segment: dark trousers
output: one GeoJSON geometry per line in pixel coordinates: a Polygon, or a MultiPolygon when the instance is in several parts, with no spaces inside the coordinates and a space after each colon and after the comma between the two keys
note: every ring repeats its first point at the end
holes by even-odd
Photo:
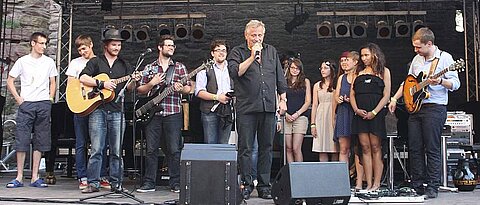
{"type": "Polygon", "coordinates": [[[428,184],[427,189],[432,189],[437,191],[441,181],[441,137],[442,129],[446,119],[446,106],[437,104],[425,104],[417,113],[410,115],[408,122],[409,156],[412,180],[412,188],[421,188],[423,183],[428,184]]]}
{"type": "Polygon", "coordinates": [[[245,114],[238,114],[237,117],[238,143],[238,158],[242,182],[247,186],[253,187],[252,170],[252,153],[254,145],[255,136],[257,136],[258,148],[257,173],[257,178],[258,182],[257,186],[257,190],[270,189],[270,180],[272,160],[272,153],[273,141],[275,130],[275,125],[276,121],[275,117],[275,113],[271,113],[261,112],[263,113],[245,114]]]}
{"type": "Polygon", "coordinates": [[[180,185],[180,160],[181,150],[183,146],[183,140],[181,134],[181,129],[183,125],[183,122],[181,114],[172,114],[174,115],[164,116],[155,115],[149,124],[145,127],[145,131],[147,143],[147,151],[145,161],[145,169],[144,184],[147,184],[155,186],[156,176],[158,168],[158,158],[160,145],[166,157],[170,179],[169,184],[172,188],[176,185],[180,185]]]}

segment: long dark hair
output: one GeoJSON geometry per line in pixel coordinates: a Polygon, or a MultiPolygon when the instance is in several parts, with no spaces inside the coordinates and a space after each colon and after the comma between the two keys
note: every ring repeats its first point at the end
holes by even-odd
{"type": "MultiPolygon", "coordinates": [[[[322,62],[321,61],[319,70],[321,74],[321,70],[321,66],[324,62],[330,69],[330,75],[327,77],[330,77],[330,81],[327,90],[329,92],[333,92],[336,86],[336,80],[337,66],[334,61],[330,60],[326,60],[322,62]]],[[[320,76],[320,81],[319,86],[321,89],[325,85],[325,78],[321,75],[320,76]]]]}
{"type": "MultiPolygon", "coordinates": [[[[372,58],[371,62],[371,66],[375,74],[383,77],[385,68],[385,58],[384,54],[376,43],[369,43],[366,45],[361,47],[360,50],[360,55],[362,49],[369,49],[371,53],[372,58]]],[[[357,68],[356,74],[358,75],[358,73],[366,68],[366,66],[362,60],[360,60],[359,65],[357,68]]]]}
{"type": "Polygon", "coordinates": [[[289,88],[291,88],[295,90],[304,89],[306,88],[305,79],[305,75],[304,71],[303,64],[300,59],[296,58],[293,58],[291,61],[290,66],[293,64],[297,66],[298,67],[300,71],[295,82],[293,82],[293,77],[290,72],[290,68],[289,67],[286,71],[286,77],[287,83],[289,88]]]}

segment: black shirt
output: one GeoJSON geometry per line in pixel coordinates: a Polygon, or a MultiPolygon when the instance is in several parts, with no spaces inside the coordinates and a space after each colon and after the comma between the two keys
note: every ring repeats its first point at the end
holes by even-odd
{"type": "Polygon", "coordinates": [[[263,49],[261,55],[261,64],[255,60],[242,76],[238,76],[239,64],[249,58],[251,53],[246,43],[241,45],[234,47],[229,54],[227,58],[228,62],[228,67],[231,79],[233,79],[235,87],[235,96],[237,97],[236,108],[238,113],[243,114],[248,114],[262,112],[276,112],[276,93],[281,94],[286,93],[287,86],[280,61],[276,49],[272,46],[267,44],[263,44],[263,49]]]}
{"type": "MultiPolygon", "coordinates": [[[[94,77],[99,74],[104,73],[108,75],[110,79],[114,79],[118,78],[123,77],[132,73],[133,71],[133,67],[130,67],[128,63],[121,58],[117,58],[114,62],[111,69],[108,62],[104,55],[100,55],[91,59],[87,62],[86,66],[81,73],[80,76],[84,74],[89,76],[94,77]]],[[[110,102],[104,104],[106,105],[100,105],[98,108],[102,109],[103,108],[108,111],[118,112],[121,111],[121,102],[115,103],[116,100],[120,91],[124,86],[125,82],[117,84],[115,91],[115,98],[110,102]]]]}

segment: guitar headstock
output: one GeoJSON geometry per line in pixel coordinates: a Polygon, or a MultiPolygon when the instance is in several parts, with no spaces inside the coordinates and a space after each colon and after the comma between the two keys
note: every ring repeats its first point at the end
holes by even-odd
{"type": "Polygon", "coordinates": [[[204,61],[204,66],[207,68],[209,68],[213,66],[215,62],[213,59],[208,59],[205,63],[204,61]]]}
{"type": "Polygon", "coordinates": [[[454,63],[448,67],[448,71],[456,71],[461,72],[465,70],[464,67],[465,69],[465,61],[461,58],[457,60],[454,63]]]}

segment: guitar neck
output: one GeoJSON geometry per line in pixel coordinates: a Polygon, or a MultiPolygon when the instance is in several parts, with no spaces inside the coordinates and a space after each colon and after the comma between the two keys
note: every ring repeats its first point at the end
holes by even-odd
{"type": "MultiPolygon", "coordinates": [[[[437,78],[438,78],[444,74],[450,69],[448,68],[446,68],[444,69],[438,73],[432,76],[432,78],[436,79],[437,78]]],[[[428,85],[428,81],[426,80],[422,81],[421,84],[420,82],[418,87],[420,88],[418,90],[422,89],[428,85]]]]}
{"type": "Polygon", "coordinates": [[[114,83],[117,84],[122,83],[129,80],[131,77],[132,76],[128,75],[117,79],[113,79],[114,83]]]}

